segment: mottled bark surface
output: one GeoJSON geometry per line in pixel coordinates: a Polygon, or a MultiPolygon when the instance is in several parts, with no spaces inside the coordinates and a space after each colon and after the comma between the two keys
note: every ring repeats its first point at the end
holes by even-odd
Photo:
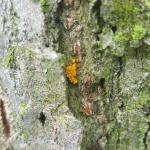
{"type": "Polygon", "coordinates": [[[126,0],[122,1],[118,0],[26,0],[1,0],[0,3],[0,60],[1,64],[0,68],[1,104],[0,143],[2,150],[8,148],[18,150],[23,149],[68,150],[136,150],[150,150],[150,29],[150,4],[149,0],[126,0]],[[4,132],[9,126],[9,132],[4,132]]]}
{"type": "MultiPolygon", "coordinates": [[[[1,107],[0,138],[0,150],[4,150],[7,148],[17,150],[26,149],[30,150],[39,149],[49,150],[74,149],[74,150],[79,149],[80,145],[82,127],[80,122],[73,115],[69,109],[66,94],[66,83],[62,67],[63,63],[63,55],[56,52],[58,48],[58,41],[54,41],[53,37],[56,38],[57,30],[53,29],[52,23],[48,21],[52,27],[48,27],[45,20],[46,16],[45,17],[38,3],[30,0],[0,0],[0,31],[0,60],[1,64],[0,69],[0,98],[3,103],[3,107],[1,107]],[[10,133],[6,133],[7,125],[9,125],[10,129],[10,133]],[[46,44],[48,40],[49,44],[46,44]]],[[[57,3],[52,0],[51,3],[52,7],[51,14],[54,20],[57,7],[57,3]]]]}

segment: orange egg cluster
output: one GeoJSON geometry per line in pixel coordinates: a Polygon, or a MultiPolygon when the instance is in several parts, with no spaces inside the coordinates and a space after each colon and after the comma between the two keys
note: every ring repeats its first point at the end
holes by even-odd
{"type": "Polygon", "coordinates": [[[77,67],[75,59],[72,59],[70,64],[67,65],[66,69],[66,73],[67,77],[71,83],[75,85],[76,84],[78,83],[77,76],[77,67]]]}

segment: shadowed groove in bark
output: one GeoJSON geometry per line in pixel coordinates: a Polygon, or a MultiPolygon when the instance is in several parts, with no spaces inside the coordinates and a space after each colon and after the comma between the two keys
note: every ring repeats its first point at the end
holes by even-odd
{"type": "Polygon", "coordinates": [[[145,132],[143,140],[144,145],[145,149],[146,150],[147,150],[148,146],[147,140],[148,134],[150,131],[150,122],[148,122],[148,127],[146,131],[145,132]]]}
{"type": "Polygon", "coordinates": [[[104,26],[104,20],[101,16],[100,7],[101,9],[101,4],[102,4],[101,0],[97,0],[94,5],[92,9],[93,15],[94,13],[97,20],[97,24],[98,24],[100,28],[104,26]]]}
{"type": "Polygon", "coordinates": [[[1,98],[0,101],[0,108],[2,121],[3,127],[3,133],[7,141],[8,137],[9,139],[10,133],[10,128],[9,121],[8,121],[6,112],[3,100],[1,98]]]}
{"type": "MultiPolygon", "coordinates": [[[[63,0],[61,0],[58,4],[57,2],[57,6],[56,11],[53,11],[53,8],[48,11],[48,12],[44,14],[44,25],[45,27],[43,43],[44,43],[45,47],[50,47],[51,41],[49,40],[51,36],[54,44],[58,42],[59,42],[59,35],[57,40],[53,32],[53,30],[58,29],[59,31],[61,27],[62,29],[62,25],[61,16],[63,12],[63,0]]],[[[55,45],[51,45],[55,48],[53,49],[57,49],[55,47],[55,45]]]]}

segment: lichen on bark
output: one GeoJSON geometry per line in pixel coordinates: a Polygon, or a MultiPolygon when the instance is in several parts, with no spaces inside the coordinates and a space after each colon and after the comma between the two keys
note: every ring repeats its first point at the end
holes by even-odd
{"type": "MultiPolygon", "coordinates": [[[[145,1],[141,0],[134,1],[128,0],[123,1],[117,0],[60,0],[56,1],[48,0],[34,0],[33,4],[40,5],[43,16],[43,24],[44,28],[42,32],[38,32],[39,36],[36,39],[34,34],[30,36],[30,29],[24,32],[26,36],[22,45],[12,46],[17,42],[21,43],[22,38],[19,39],[18,35],[21,31],[13,27],[15,40],[11,40],[9,45],[7,45],[7,52],[3,59],[6,68],[9,68],[13,75],[15,88],[20,87],[16,90],[19,94],[24,96],[24,101],[20,96],[18,101],[14,100],[19,107],[15,110],[19,112],[19,120],[14,126],[23,128],[19,132],[19,139],[16,143],[15,148],[19,147],[20,141],[24,141],[25,147],[33,148],[35,143],[39,141],[41,135],[44,139],[43,144],[48,141],[48,133],[43,132],[41,128],[45,127],[46,131],[54,134],[55,139],[50,139],[58,143],[57,148],[53,145],[52,149],[59,149],[63,148],[70,150],[71,148],[85,150],[124,150],[129,149],[133,150],[142,149],[150,149],[150,91],[150,37],[149,29],[150,5],[148,0],[145,1]],[[67,129],[67,122],[75,130],[75,133],[70,131],[76,139],[82,135],[82,141],[78,140],[75,145],[71,143],[70,145],[62,142],[63,136],[63,132],[59,137],[58,130],[62,132],[67,129]],[[76,73],[77,82],[74,84],[67,79],[65,72],[66,68],[74,59],[77,66],[76,73]],[[18,76],[16,76],[16,71],[21,73],[24,78],[20,81],[18,76]],[[37,139],[32,144],[27,142],[33,138],[37,139]],[[61,55],[53,60],[48,57],[61,55]],[[38,45],[34,47],[33,43],[37,44],[35,40],[39,40],[38,45]],[[70,110],[77,119],[76,121],[71,115],[70,110]],[[82,124],[83,132],[79,132],[82,124]],[[33,124],[34,129],[27,123],[33,124]],[[28,48],[28,41],[32,46],[28,48]],[[42,134],[35,129],[35,127],[39,129],[42,134]],[[25,122],[19,121],[24,118],[25,122]],[[81,122],[80,126],[77,120],[81,122]],[[47,118],[51,116],[54,118],[47,118]]],[[[17,27],[19,17],[15,13],[14,18],[15,24],[17,27]]],[[[11,97],[16,97],[10,93],[11,86],[6,93],[11,97]]],[[[0,75],[6,85],[4,76],[0,75]]],[[[39,144],[37,148],[42,149],[42,145],[39,144]]],[[[13,138],[11,143],[16,142],[13,138]]]]}

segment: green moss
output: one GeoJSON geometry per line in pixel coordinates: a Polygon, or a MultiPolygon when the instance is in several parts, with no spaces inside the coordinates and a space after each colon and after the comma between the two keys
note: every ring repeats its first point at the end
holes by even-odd
{"type": "Polygon", "coordinates": [[[150,12],[149,12],[145,14],[148,16],[146,17],[150,18],[150,12]]]}
{"type": "Polygon", "coordinates": [[[59,61],[60,66],[63,68],[65,68],[66,64],[66,57],[62,54],[58,61],[59,61]]]}
{"type": "Polygon", "coordinates": [[[6,67],[13,68],[17,68],[17,62],[19,57],[22,56],[25,58],[29,61],[30,61],[32,60],[34,56],[32,55],[34,55],[32,51],[30,49],[22,47],[17,46],[13,46],[9,48],[8,47],[7,54],[4,56],[3,60],[2,65],[6,67]]]}
{"type": "Polygon", "coordinates": [[[145,0],[145,4],[150,10],[150,1],[149,0],[145,0]]]}
{"type": "Polygon", "coordinates": [[[143,107],[149,106],[150,102],[150,97],[149,92],[150,91],[147,90],[143,91],[139,97],[137,102],[135,104],[137,109],[138,107],[140,109],[141,108],[145,108],[143,107]]]}
{"type": "Polygon", "coordinates": [[[63,65],[64,65],[64,61],[65,61],[63,57],[58,57],[57,59],[49,61],[51,60],[47,59],[42,59],[41,64],[41,65],[43,72],[42,76],[43,80],[43,81],[42,85],[43,89],[39,89],[39,87],[33,87],[33,90],[34,88],[36,94],[35,96],[39,98],[40,102],[42,100],[43,105],[52,104],[56,104],[54,103],[60,104],[64,102],[66,98],[65,96],[65,92],[64,85],[65,84],[62,77],[62,71],[60,66],[63,65]],[[41,95],[40,99],[38,96],[40,91],[46,91],[41,95]],[[62,64],[59,63],[61,62],[62,64]]]}
{"type": "Polygon", "coordinates": [[[48,95],[43,98],[43,102],[46,104],[52,104],[57,100],[56,97],[52,97],[51,95],[48,95]]]}
{"type": "Polygon", "coordinates": [[[120,129],[121,131],[120,126],[121,128],[120,124],[116,123],[115,125],[114,123],[114,128],[111,133],[111,136],[108,142],[106,149],[110,150],[109,149],[114,150],[118,149],[117,145],[118,147],[117,143],[120,143],[118,141],[120,140],[118,139],[120,134],[120,129]]]}
{"type": "Polygon", "coordinates": [[[102,78],[108,79],[110,75],[111,71],[111,66],[112,68],[111,63],[112,63],[111,59],[108,59],[107,57],[107,61],[103,62],[103,67],[101,71],[101,74],[102,78]]]}
{"type": "Polygon", "coordinates": [[[148,108],[146,107],[150,105],[150,97],[148,89],[144,89],[146,90],[143,90],[137,100],[130,100],[127,105],[126,108],[128,110],[139,109],[148,108]]]}
{"type": "Polygon", "coordinates": [[[98,122],[94,121],[95,120],[91,117],[88,117],[81,120],[84,121],[84,127],[85,127],[83,131],[84,134],[83,135],[81,146],[81,150],[91,150],[91,149],[95,150],[98,145],[96,141],[96,140],[100,135],[101,131],[102,132],[101,130],[97,130],[97,129],[99,126],[98,122]]]}
{"type": "Polygon", "coordinates": [[[48,103],[51,104],[51,99],[48,97],[44,97],[46,98],[42,98],[44,99],[44,103],[48,103]]]}
{"type": "Polygon", "coordinates": [[[144,70],[150,72],[150,64],[146,63],[143,65],[144,70]]]}
{"type": "Polygon", "coordinates": [[[14,68],[15,63],[16,59],[15,53],[16,51],[16,47],[10,47],[7,51],[7,53],[5,57],[4,55],[3,61],[3,65],[6,67],[14,68]]]}
{"type": "Polygon", "coordinates": [[[10,20],[12,32],[10,33],[14,36],[12,37],[16,37],[9,40],[12,42],[17,43],[18,43],[18,36],[19,32],[18,27],[19,21],[18,23],[19,18],[17,12],[15,11],[14,10],[13,8],[10,14],[10,20]]]}
{"type": "Polygon", "coordinates": [[[55,75],[56,74],[52,73],[51,68],[47,68],[46,76],[47,80],[47,83],[50,83],[55,81],[56,80],[55,75]]]}
{"type": "Polygon", "coordinates": [[[28,133],[24,131],[21,135],[22,139],[26,141],[28,140],[29,136],[29,134],[28,133]]]}
{"type": "Polygon", "coordinates": [[[26,107],[27,106],[26,103],[22,102],[19,106],[19,115],[22,116],[24,115],[26,107]]]}
{"type": "Polygon", "coordinates": [[[114,0],[113,3],[113,12],[115,16],[114,18],[116,22],[117,24],[118,22],[118,25],[126,27],[124,26],[128,26],[129,27],[132,23],[134,20],[134,16],[138,13],[136,8],[135,7],[134,2],[129,0],[126,0],[122,2],[119,0],[114,0]]]}
{"type": "Polygon", "coordinates": [[[146,32],[146,29],[141,25],[135,25],[131,34],[133,41],[135,41],[135,42],[142,39],[144,36],[146,32]]]}
{"type": "Polygon", "coordinates": [[[116,32],[116,33],[113,38],[114,41],[120,44],[123,44],[129,40],[129,38],[127,34],[122,32],[116,32]]]}
{"type": "Polygon", "coordinates": [[[32,0],[35,2],[39,2],[41,9],[44,14],[48,12],[49,10],[49,5],[50,7],[49,2],[49,0],[32,0]]]}
{"type": "Polygon", "coordinates": [[[132,47],[138,47],[141,45],[141,41],[144,37],[149,27],[149,11],[143,11],[149,6],[149,2],[147,0],[145,3],[142,1],[138,0],[137,2],[129,0],[122,1],[118,0],[114,0],[113,2],[113,6],[110,5],[111,8],[112,6],[112,15],[109,16],[107,22],[110,22],[110,24],[113,24],[109,21],[112,20],[114,27],[115,25],[118,30],[115,34],[113,38],[114,42],[118,44],[120,44],[116,46],[120,48],[117,49],[122,49],[125,47],[126,49],[132,47]],[[142,9],[140,8],[142,7],[145,9],[142,9]],[[143,22],[140,21],[143,20],[143,22]],[[144,18],[146,19],[143,19],[144,18]]]}
{"type": "Polygon", "coordinates": [[[43,13],[47,13],[49,9],[49,1],[47,0],[39,0],[40,5],[43,13]]]}
{"type": "Polygon", "coordinates": [[[82,118],[82,114],[83,114],[81,111],[82,104],[81,99],[82,97],[78,87],[72,87],[74,86],[68,83],[68,88],[67,95],[69,99],[68,100],[68,104],[70,109],[73,113],[75,116],[76,117],[79,119],[80,118],[82,118]]]}

